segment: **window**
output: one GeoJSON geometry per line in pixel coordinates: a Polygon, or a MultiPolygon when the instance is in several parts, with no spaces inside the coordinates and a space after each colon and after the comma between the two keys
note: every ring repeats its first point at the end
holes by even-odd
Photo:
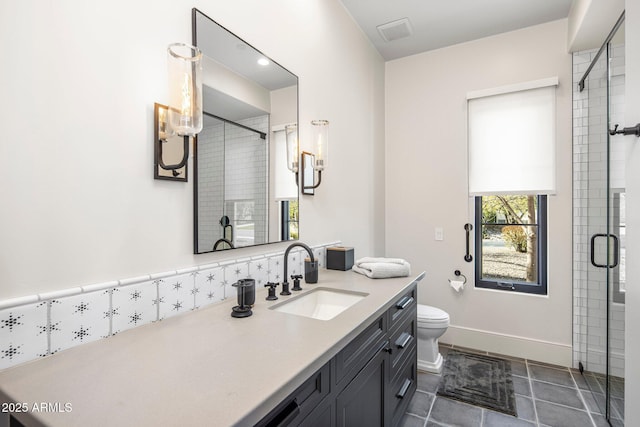
{"type": "Polygon", "coordinates": [[[547,196],[556,193],[556,96],[557,76],[544,79],[467,93],[468,132],[469,195],[475,197],[475,219],[476,287],[488,288],[547,295],[547,196]]]}
{"type": "Polygon", "coordinates": [[[476,197],[475,243],[476,263],[476,287],[496,289],[547,295],[547,289],[547,195],[487,195],[476,197]]]}

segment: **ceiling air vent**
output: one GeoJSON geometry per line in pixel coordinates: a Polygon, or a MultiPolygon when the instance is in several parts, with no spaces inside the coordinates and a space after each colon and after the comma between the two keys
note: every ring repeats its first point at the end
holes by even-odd
{"type": "Polygon", "coordinates": [[[410,36],[414,32],[408,19],[409,18],[404,18],[377,26],[377,29],[383,39],[387,42],[403,38],[410,36]]]}

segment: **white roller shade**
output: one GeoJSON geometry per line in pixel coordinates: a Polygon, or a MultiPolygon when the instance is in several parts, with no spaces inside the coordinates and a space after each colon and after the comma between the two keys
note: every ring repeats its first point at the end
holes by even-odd
{"type": "Polygon", "coordinates": [[[556,137],[556,93],[557,77],[520,85],[487,91],[471,93],[467,96],[468,106],[469,191],[470,195],[511,194],[555,194],[556,188],[556,137]]]}

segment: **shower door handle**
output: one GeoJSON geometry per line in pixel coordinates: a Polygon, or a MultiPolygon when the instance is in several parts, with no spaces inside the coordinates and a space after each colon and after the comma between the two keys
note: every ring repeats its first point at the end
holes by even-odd
{"type": "Polygon", "coordinates": [[[597,233],[592,235],[590,249],[591,263],[594,267],[603,268],[614,268],[618,266],[619,260],[619,240],[617,236],[613,234],[597,233]],[[599,237],[612,238],[614,243],[613,248],[614,249],[613,256],[614,260],[612,265],[609,264],[607,259],[607,264],[599,264],[595,262],[595,240],[599,237]]]}

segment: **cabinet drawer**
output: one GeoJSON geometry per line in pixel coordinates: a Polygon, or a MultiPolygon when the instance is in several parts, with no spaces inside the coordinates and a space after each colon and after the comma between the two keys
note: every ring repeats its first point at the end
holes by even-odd
{"type": "Polygon", "coordinates": [[[402,366],[398,376],[392,380],[388,392],[387,400],[388,404],[388,411],[391,415],[391,426],[398,426],[417,388],[417,362],[415,357],[407,359],[402,366]]]}
{"type": "Polygon", "coordinates": [[[330,377],[330,364],[329,362],[314,374],[255,426],[266,427],[291,424],[294,425],[300,423],[322,400],[325,396],[329,395],[331,386],[330,377]]]}
{"type": "Polygon", "coordinates": [[[335,415],[335,406],[333,403],[333,395],[332,397],[327,398],[306,417],[299,425],[299,427],[333,427],[335,424],[336,413],[335,415]]]}
{"type": "Polygon", "coordinates": [[[367,363],[376,353],[380,348],[380,343],[384,342],[386,338],[387,327],[386,322],[386,316],[381,316],[337,354],[335,360],[335,383],[337,384],[344,381],[349,382],[367,363]]]}
{"type": "Polygon", "coordinates": [[[390,336],[391,360],[391,377],[393,378],[404,363],[407,357],[411,357],[412,353],[415,355],[417,342],[417,320],[414,306],[414,315],[406,317],[403,322],[399,326],[390,336]]]}
{"type": "Polygon", "coordinates": [[[406,293],[395,301],[392,307],[388,310],[389,316],[389,329],[393,329],[402,319],[407,313],[413,310],[417,307],[417,289],[415,283],[406,293]]]}

